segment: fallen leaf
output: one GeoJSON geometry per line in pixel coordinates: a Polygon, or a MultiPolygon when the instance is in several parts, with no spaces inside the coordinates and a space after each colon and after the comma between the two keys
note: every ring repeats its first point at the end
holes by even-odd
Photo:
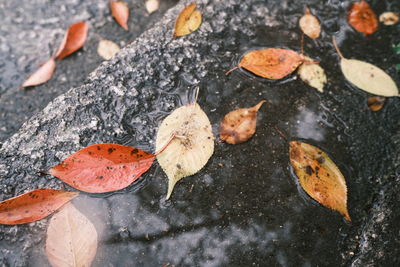
{"type": "Polygon", "coordinates": [[[200,27],[202,20],[202,16],[200,11],[196,9],[196,5],[197,4],[193,3],[184,8],[180,13],[176,21],[175,26],[174,36],[182,36],[187,35],[195,31],[200,27]]]}
{"type": "Polygon", "coordinates": [[[107,60],[111,59],[120,49],[118,45],[115,43],[111,41],[107,40],[101,40],[99,43],[97,50],[98,54],[103,58],[107,60]]]}
{"type": "Polygon", "coordinates": [[[158,10],[159,8],[160,3],[159,0],[148,0],[145,2],[145,6],[148,13],[150,14],[158,10]]]}
{"type": "Polygon", "coordinates": [[[383,23],[385,25],[393,25],[398,23],[399,21],[399,13],[393,12],[383,12],[379,17],[379,21],[383,23]]]}
{"type": "Polygon", "coordinates": [[[311,86],[315,88],[322,93],[324,85],[327,83],[327,80],[324,69],[317,63],[313,63],[311,59],[307,58],[308,61],[307,61],[300,65],[298,69],[298,73],[301,79],[306,83],[311,86]]]}
{"type": "Polygon", "coordinates": [[[126,30],[128,30],[128,27],[127,22],[129,18],[129,9],[127,3],[126,3],[122,1],[110,1],[110,6],[112,14],[115,19],[120,26],[126,30]]]}
{"type": "Polygon", "coordinates": [[[28,77],[22,85],[22,87],[26,87],[39,85],[44,83],[48,81],[52,76],[56,67],[55,60],[51,58],[38,69],[30,76],[28,77]]]}
{"type": "Polygon", "coordinates": [[[339,169],[329,157],[329,156],[318,148],[308,144],[296,141],[290,141],[290,162],[299,180],[300,185],[309,196],[324,206],[337,211],[343,215],[347,221],[351,221],[347,208],[347,188],[345,179],[339,169]]]}
{"type": "Polygon", "coordinates": [[[378,21],[375,13],[370,6],[366,1],[362,0],[363,1],[356,2],[351,5],[348,12],[348,21],[351,26],[358,31],[367,35],[372,34],[377,31],[378,25],[378,21]]]}
{"type": "Polygon", "coordinates": [[[337,46],[335,38],[333,38],[333,42],[336,49],[341,59],[341,69],[346,79],[356,86],[365,91],[372,94],[383,96],[398,96],[399,92],[397,87],[395,83],[389,75],[379,68],[369,63],[358,60],[352,59],[346,59],[341,53],[337,46]]]}
{"type": "Polygon", "coordinates": [[[226,73],[226,75],[237,68],[241,67],[261,77],[275,80],[276,79],[280,79],[292,73],[304,61],[304,57],[296,52],[291,50],[286,49],[272,48],[266,48],[268,49],[254,50],[244,55],[237,67],[232,69],[226,73]]]}
{"type": "Polygon", "coordinates": [[[370,110],[375,111],[379,111],[383,106],[385,102],[386,97],[377,96],[373,96],[375,97],[369,97],[367,101],[367,104],[370,110]]]}
{"type": "Polygon", "coordinates": [[[46,189],[37,189],[26,193],[0,202],[0,224],[9,224],[7,225],[22,224],[32,222],[42,219],[51,214],[79,194],[75,192],[68,192],[60,190],[46,189]]]}
{"type": "Polygon", "coordinates": [[[78,266],[90,266],[96,254],[98,242],[98,235],[93,223],[80,212],[71,204],[67,204],[56,214],[51,219],[47,230],[46,247],[46,251],[47,257],[51,265],[59,267],[78,266]]]}
{"type": "Polygon", "coordinates": [[[236,144],[244,142],[251,138],[254,134],[256,130],[256,125],[257,113],[260,108],[266,101],[262,100],[256,105],[250,108],[243,108],[232,111],[225,115],[220,125],[220,136],[221,140],[226,142],[230,144],[236,144]]]}
{"type": "Polygon", "coordinates": [[[306,8],[305,16],[304,14],[299,21],[299,25],[301,29],[304,33],[305,34],[311,38],[314,39],[318,38],[320,35],[321,29],[320,24],[318,20],[315,16],[311,14],[310,8],[306,8]]]}
{"type": "Polygon", "coordinates": [[[214,139],[210,122],[207,116],[197,103],[193,103],[181,107],[175,110],[168,116],[164,119],[158,130],[156,141],[156,149],[159,150],[173,134],[175,137],[164,151],[157,156],[157,160],[164,171],[167,175],[169,180],[168,186],[167,199],[171,196],[174,186],[180,179],[197,173],[207,162],[213,153],[214,149],[214,139]]]}
{"type": "Polygon", "coordinates": [[[60,179],[72,187],[85,192],[94,193],[101,193],[114,191],[122,189],[128,186],[140,177],[142,174],[148,170],[154,161],[155,155],[151,154],[139,149],[127,146],[106,143],[91,145],[78,151],[71,155],[58,165],[48,170],[50,174],[60,179]]]}
{"type": "Polygon", "coordinates": [[[83,21],[72,24],[67,31],[63,40],[55,57],[58,59],[62,59],[78,50],[83,47],[87,39],[88,25],[85,21],[83,21]]]}

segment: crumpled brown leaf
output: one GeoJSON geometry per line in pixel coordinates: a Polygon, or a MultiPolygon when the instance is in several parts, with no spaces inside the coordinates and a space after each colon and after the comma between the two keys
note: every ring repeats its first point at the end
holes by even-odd
{"type": "Polygon", "coordinates": [[[174,33],[174,37],[187,35],[195,31],[200,27],[202,20],[202,16],[200,11],[196,9],[198,7],[197,6],[194,2],[183,9],[180,13],[176,21],[174,33]]]}

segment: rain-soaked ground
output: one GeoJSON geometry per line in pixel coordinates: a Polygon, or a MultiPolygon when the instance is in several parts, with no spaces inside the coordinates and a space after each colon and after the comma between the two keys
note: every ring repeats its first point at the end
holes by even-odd
{"type": "MultiPolygon", "coordinates": [[[[270,81],[256,77],[242,70],[237,70],[225,77],[224,72],[234,66],[245,52],[259,47],[283,47],[300,51],[300,33],[296,23],[303,12],[304,2],[290,1],[253,1],[261,15],[266,12],[277,21],[269,19],[270,23],[241,28],[240,22],[252,26],[252,19],[241,9],[252,9],[233,0],[234,5],[225,12],[220,1],[204,1],[209,5],[201,5],[206,27],[213,27],[208,35],[209,49],[199,52],[211,55],[209,69],[193,73],[171,69],[174,75],[167,84],[144,82],[134,86],[138,96],[106,100],[82,111],[82,119],[93,113],[104,121],[121,120],[121,126],[114,135],[89,131],[78,140],[82,146],[102,141],[134,146],[153,152],[153,140],[158,126],[164,117],[177,106],[191,102],[195,88],[199,85],[200,91],[198,102],[210,118],[216,137],[222,116],[235,108],[252,106],[264,99],[268,102],[260,109],[256,135],[247,142],[234,146],[216,142],[214,154],[206,166],[197,174],[178,183],[170,200],[165,201],[166,177],[157,163],[132,186],[119,192],[102,195],[82,194],[72,202],[96,225],[101,240],[93,266],[349,266],[395,266],[400,264],[399,233],[400,228],[397,223],[400,211],[394,204],[399,200],[395,191],[399,188],[399,134],[400,102],[398,97],[389,98],[381,111],[374,113],[367,109],[366,100],[369,95],[347,83],[339,70],[338,59],[331,42],[331,35],[335,35],[345,56],[367,61],[381,67],[399,84],[398,74],[394,66],[399,60],[391,46],[400,42],[399,26],[389,27],[380,26],[379,32],[367,38],[353,31],[346,23],[346,11],[349,1],[312,1],[306,2],[323,23],[322,37],[316,41],[305,39],[305,54],[320,61],[327,74],[329,82],[322,94],[305,84],[294,75],[280,81],[270,81]],[[341,169],[347,181],[349,210],[353,223],[347,223],[340,215],[317,204],[302,191],[290,167],[288,155],[288,140],[301,140],[317,146],[327,152],[341,169]],[[208,21],[207,10],[213,19],[223,21],[230,16],[236,21],[236,28],[224,28],[223,23],[208,21]],[[380,221],[383,228],[374,228],[380,221]],[[126,104],[130,109],[119,109],[126,104]]],[[[44,231],[30,228],[27,232],[33,240],[30,247],[23,248],[7,234],[1,242],[2,252],[6,248],[11,252],[23,249],[28,253],[31,266],[44,266],[48,264],[43,254],[44,231]]],[[[370,1],[377,14],[389,9],[399,11],[400,7],[396,1],[370,1]]],[[[196,56],[176,53],[176,61],[189,66],[196,56]]],[[[57,163],[57,156],[47,151],[44,166],[49,167],[57,163]]],[[[4,255],[4,265],[23,265],[19,259],[4,255]]],[[[167,80],[168,73],[156,73],[155,80],[167,80]]],[[[115,72],[119,71],[118,62],[108,68],[115,72]]],[[[129,77],[123,87],[131,88],[129,77]]],[[[120,76],[131,75],[122,69],[120,76]]],[[[90,81],[100,86],[101,79],[90,81]]],[[[19,232],[17,228],[2,230],[19,232]]],[[[111,131],[105,123],[101,127],[111,131]]],[[[197,53],[197,47],[188,42],[197,53]]],[[[151,74],[153,61],[149,60],[151,74]]]]}

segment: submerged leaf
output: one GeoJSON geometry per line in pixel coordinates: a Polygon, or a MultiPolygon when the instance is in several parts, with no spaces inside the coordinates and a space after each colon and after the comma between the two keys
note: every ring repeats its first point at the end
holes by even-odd
{"type": "Polygon", "coordinates": [[[175,25],[174,36],[182,36],[187,35],[195,31],[200,27],[202,20],[202,16],[200,11],[196,9],[196,5],[197,4],[193,3],[184,8],[180,13],[176,21],[175,25]]]}
{"type": "Polygon", "coordinates": [[[148,0],[145,2],[145,6],[148,13],[150,14],[158,10],[159,8],[160,3],[159,0],[148,0]]]}
{"type": "Polygon", "coordinates": [[[129,17],[129,9],[127,3],[126,3],[122,1],[110,1],[110,6],[112,14],[115,19],[120,26],[126,30],[128,30],[128,26],[127,24],[129,17]]]}
{"type": "Polygon", "coordinates": [[[150,168],[156,156],[136,148],[114,144],[104,143],[106,144],[99,144],[91,145],[78,151],[71,155],[58,165],[49,170],[49,174],[57,177],[72,187],[86,192],[95,193],[101,193],[114,191],[122,189],[128,186],[136,180],[145,172],[150,168]]]}
{"type": "Polygon", "coordinates": [[[46,189],[37,189],[26,193],[0,202],[0,224],[7,224],[11,225],[28,223],[42,219],[48,216],[78,195],[76,192],[68,192],[60,190],[46,189]]]}
{"type": "Polygon", "coordinates": [[[266,101],[262,100],[256,105],[250,108],[243,108],[232,111],[226,114],[220,125],[220,136],[221,140],[226,142],[230,144],[236,144],[244,142],[251,138],[254,134],[256,130],[256,125],[257,113],[260,108],[266,101]]]}
{"type": "Polygon", "coordinates": [[[301,18],[299,22],[299,25],[301,29],[304,33],[305,34],[311,38],[314,39],[318,38],[320,35],[321,29],[320,24],[318,20],[315,16],[311,14],[310,8],[306,8],[306,13],[301,18]]]}
{"type": "Polygon", "coordinates": [[[71,204],[68,204],[51,218],[47,231],[46,248],[46,252],[48,259],[52,266],[60,267],[61,266],[90,266],[96,254],[98,239],[98,234],[93,224],[80,212],[71,204]]]}
{"type": "Polygon", "coordinates": [[[329,208],[337,211],[343,215],[347,221],[351,221],[347,208],[347,188],[345,180],[339,169],[329,157],[329,156],[318,148],[308,144],[296,141],[290,141],[290,162],[299,180],[300,185],[308,195],[321,204],[329,208]]]}
{"type": "Polygon", "coordinates": [[[372,34],[377,31],[378,25],[378,21],[375,13],[370,6],[366,1],[362,0],[363,1],[357,2],[352,4],[348,12],[348,21],[351,26],[358,31],[367,35],[372,34]]]}
{"type": "Polygon", "coordinates": [[[315,88],[322,93],[324,85],[327,83],[327,79],[323,68],[317,63],[313,63],[311,59],[309,59],[309,61],[304,62],[298,69],[298,73],[301,79],[306,83],[311,86],[315,88]]]}
{"type": "Polygon", "coordinates": [[[379,111],[383,106],[385,102],[385,97],[377,96],[373,96],[375,97],[369,97],[367,101],[367,104],[370,110],[375,111],[379,111]]]}
{"type": "Polygon", "coordinates": [[[393,12],[383,12],[379,17],[379,21],[383,23],[385,25],[393,25],[398,23],[399,21],[399,13],[393,12]]]}
{"type": "Polygon", "coordinates": [[[32,74],[22,85],[22,87],[26,87],[39,85],[44,83],[48,81],[52,76],[56,67],[55,60],[51,58],[32,74]]]}
{"type": "Polygon", "coordinates": [[[101,40],[99,43],[97,50],[98,54],[103,58],[107,60],[111,59],[120,49],[118,45],[115,43],[111,41],[107,40],[101,40]]]}
{"type": "Polygon", "coordinates": [[[214,149],[214,140],[210,122],[207,116],[198,104],[194,103],[183,106],[175,110],[168,116],[164,119],[158,130],[156,142],[156,149],[159,150],[173,134],[175,137],[164,151],[157,156],[157,160],[167,175],[169,180],[168,187],[167,200],[170,196],[176,183],[181,179],[196,173],[206,164],[213,153],[214,149]]]}
{"type": "Polygon", "coordinates": [[[73,53],[84,46],[85,43],[87,38],[88,26],[86,22],[82,21],[72,24],[67,31],[57,53],[55,57],[58,59],[62,59],[69,55],[73,53]]]}

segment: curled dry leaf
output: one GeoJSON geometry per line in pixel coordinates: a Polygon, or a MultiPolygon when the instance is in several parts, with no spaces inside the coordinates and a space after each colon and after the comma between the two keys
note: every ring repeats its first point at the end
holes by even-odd
{"type": "Polygon", "coordinates": [[[52,266],[62,267],[63,266],[67,267],[72,266],[90,266],[96,254],[98,239],[98,235],[93,223],[80,212],[71,204],[67,204],[56,214],[51,219],[47,230],[46,247],[46,251],[47,257],[52,266]]]}
{"type": "Polygon", "coordinates": [[[58,59],[62,59],[78,50],[83,47],[87,39],[88,25],[85,21],[83,21],[72,24],[67,31],[63,40],[55,57],[58,59]]]}
{"type": "Polygon", "coordinates": [[[379,21],[383,23],[385,25],[393,25],[398,23],[399,21],[399,13],[393,12],[383,12],[379,17],[379,21]]]}
{"type": "Polygon", "coordinates": [[[52,76],[56,67],[55,60],[52,58],[45,63],[29,77],[28,78],[22,85],[22,87],[26,87],[39,85],[44,83],[48,81],[52,76]]]}
{"type": "Polygon", "coordinates": [[[375,13],[370,6],[366,1],[362,0],[351,5],[348,12],[348,21],[351,26],[358,31],[367,35],[372,34],[377,31],[378,26],[378,22],[377,17],[375,13]]]}
{"type": "Polygon", "coordinates": [[[187,35],[195,31],[200,27],[202,20],[202,16],[200,11],[196,9],[196,5],[197,4],[193,3],[184,8],[180,13],[176,21],[175,25],[174,36],[182,36],[187,35]]]}
{"type": "Polygon", "coordinates": [[[129,17],[129,9],[127,3],[126,3],[122,1],[110,1],[110,6],[112,14],[115,19],[120,26],[126,30],[128,30],[128,26],[127,24],[129,17]]]}
{"type": "Polygon", "coordinates": [[[321,29],[320,24],[318,20],[315,16],[311,14],[310,8],[306,8],[305,16],[304,14],[299,21],[299,25],[301,29],[304,33],[305,34],[311,38],[314,39],[318,38],[320,35],[321,29]]]}
{"type": "Polygon", "coordinates": [[[383,106],[385,102],[385,97],[377,96],[373,96],[375,97],[369,97],[367,101],[367,104],[370,110],[373,111],[379,111],[383,106]]]}
{"type": "Polygon", "coordinates": [[[76,192],[68,192],[59,190],[47,189],[37,189],[30,192],[0,202],[0,224],[7,224],[11,225],[28,223],[42,219],[48,216],[78,195],[76,192]]]}
{"type": "Polygon", "coordinates": [[[159,0],[148,0],[145,2],[145,6],[148,13],[150,14],[158,10],[159,8],[160,3],[159,0]]]}
{"type": "Polygon", "coordinates": [[[337,46],[335,38],[333,38],[333,42],[336,49],[341,59],[341,69],[346,79],[359,88],[369,93],[382,96],[398,96],[399,94],[398,88],[392,78],[381,69],[369,63],[358,60],[352,59],[346,59],[341,53],[337,46]]]}
{"type": "Polygon", "coordinates": [[[262,100],[256,105],[250,108],[243,108],[232,111],[226,114],[220,125],[220,136],[221,140],[226,142],[230,144],[236,144],[244,142],[251,138],[254,134],[256,130],[256,125],[257,113],[260,108],[266,101],[262,100]]]}
{"type": "Polygon", "coordinates": [[[100,56],[106,60],[108,60],[112,58],[120,49],[118,45],[115,43],[111,41],[107,40],[101,40],[98,45],[97,51],[100,56]]]}
{"type": "Polygon", "coordinates": [[[126,187],[136,180],[145,172],[150,168],[156,156],[136,148],[114,144],[104,143],[106,144],[99,144],[91,145],[78,151],[71,155],[58,165],[49,170],[49,174],[57,177],[72,187],[86,192],[95,193],[100,193],[109,192],[122,189],[126,187]]]}
{"type": "Polygon", "coordinates": [[[172,136],[176,136],[164,151],[157,156],[157,160],[169,179],[168,185],[167,200],[171,195],[175,184],[181,179],[196,173],[206,164],[213,153],[214,149],[214,140],[210,122],[207,116],[197,103],[193,103],[181,107],[175,110],[168,116],[164,119],[158,130],[156,141],[156,149],[159,150],[167,141],[172,136]]]}
{"type": "Polygon", "coordinates": [[[321,204],[342,214],[347,221],[351,221],[347,208],[347,189],[346,182],[341,172],[329,156],[318,148],[308,144],[296,141],[290,141],[290,162],[299,180],[300,185],[308,195],[321,204]]]}
{"type": "Polygon", "coordinates": [[[307,58],[308,61],[307,61],[300,65],[298,69],[298,73],[301,79],[306,83],[311,86],[315,88],[322,93],[324,85],[327,83],[327,79],[323,68],[317,63],[313,63],[311,59],[307,58]]]}

